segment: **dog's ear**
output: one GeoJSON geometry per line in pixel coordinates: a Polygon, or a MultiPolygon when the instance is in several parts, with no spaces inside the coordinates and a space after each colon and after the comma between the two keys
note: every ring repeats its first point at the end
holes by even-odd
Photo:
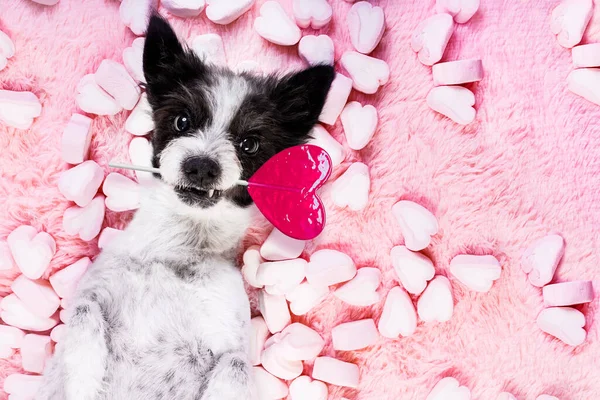
{"type": "Polygon", "coordinates": [[[162,17],[154,13],[150,18],[145,41],[143,55],[143,69],[146,82],[146,87],[150,99],[165,93],[172,89],[174,83],[178,81],[184,83],[188,79],[199,76],[204,70],[204,64],[182,44],[169,23],[162,17]]]}
{"type": "Polygon", "coordinates": [[[293,134],[302,136],[307,134],[317,122],[320,114],[325,103],[326,98],[335,75],[333,67],[326,65],[317,65],[296,73],[286,76],[277,83],[271,94],[271,99],[275,104],[280,116],[284,129],[293,134]]]}

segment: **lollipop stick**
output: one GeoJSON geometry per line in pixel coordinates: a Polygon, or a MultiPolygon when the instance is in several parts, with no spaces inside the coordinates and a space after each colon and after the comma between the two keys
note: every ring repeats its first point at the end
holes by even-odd
{"type": "MultiPolygon", "coordinates": [[[[143,166],[133,165],[116,162],[109,162],[109,166],[113,168],[127,169],[130,170],[137,170],[161,175],[160,174],[160,169],[156,168],[143,166]]],[[[248,186],[248,182],[241,180],[236,181],[236,185],[244,186],[248,186]]]]}

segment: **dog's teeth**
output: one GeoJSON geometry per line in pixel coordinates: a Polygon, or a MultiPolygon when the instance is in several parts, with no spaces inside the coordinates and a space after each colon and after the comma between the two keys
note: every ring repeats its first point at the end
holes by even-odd
{"type": "Polygon", "coordinates": [[[211,198],[213,197],[214,191],[215,190],[211,189],[208,191],[208,197],[211,198]]]}

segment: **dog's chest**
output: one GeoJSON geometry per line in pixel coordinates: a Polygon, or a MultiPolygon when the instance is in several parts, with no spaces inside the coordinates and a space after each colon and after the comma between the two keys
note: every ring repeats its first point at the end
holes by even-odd
{"type": "Polygon", "coordinates": [[[217,354],[232,347],[244,347],[245,335],[249,318],[249,305],[239,274],[233,267],[223,262],[209,260],[205,262],[224,264],[205,268],[201,265],[192,265],[184,263],[174,263],[154,262],[139,269],[132,268],[124,275],[122,292],[125,294],[118,301],[120,309],[116,314],[111,340],[116,354],[120,352],[125,356],[140,357],[146,355],[170,358],[182,353],[184,357],[204,357],[209,354],[217,354]]]}

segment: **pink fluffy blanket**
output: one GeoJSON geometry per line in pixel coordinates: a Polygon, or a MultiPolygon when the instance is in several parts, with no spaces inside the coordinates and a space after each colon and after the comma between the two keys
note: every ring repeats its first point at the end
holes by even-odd
{"type": "MultiPolygon", "coordinates": [[[[351,98],[377,107],[380,118],[379,129],[370,144],[359,153],[348,149],[339,121],[331,132],[347,149],[346,161],[333,172],[337,176],[356,160],[370,166],[371,188],[369,205],[362,213],[336,209],[326,197],[329,218],[326,232],[307,246],[307,255],[319,248],[337,248],[351,255],[359,266],[375,266],[383,272],[383,292],[397,284],[389,255],[392,246],[404,243],[401,233],[391,214],[391,206],[400,199],[414,200],[430,209],[439,220],[440,230],[425,253],[435,262],[437,273],[449,276],[449,261],[459,253],[494,254],[502,263],[502,274],[489,293],[478,294],[451,280],[456,310],[449,323],[419,325],[413,336],[396,340],[381,339],[373,346],[357,352],[334,352],[330,339],[330,329],[341,322],[380,316],[382,304],[366,308],[351,308],[332,296],[299,321],[317,329],[328,341],[323,353],[359,364],[362,381],[357,391],[330,386],[330,399],[423,399],[441,377],[453,376],[471,389],[474,400],[492,400],[505,389],[523,400],[532,400],[543,392],[566,400],[591,400],[600,398],[600,342],[598,320],[599,300],[579,308],[586,316],[587,341],[574,349],[540,331],[534,322],[543,305],[540,290],[529,285],[518,263],[525,246],[550,231],[560,232],[566,240],[566,253],[555,277],[556,281],[591,279],[600,293],[600,108],[567,91],[565,79],[572,67],[569,51],[559,47],[549,29],[549,14],[556,0],[507,1],[483,0],[480,10],[468,24],[457,27],[444,59],[482,58],[486,78],[475,87],[477,120],[463,128],[429,109],[424,100],[432,85],[430,68],[422,65],[410,48],[410,35],[420,21],[434,13],[434,0],[372,0],[385,9],[387,31],[373,56],[386,60],[391,68],[391,81],[374,96],[353,94],[351,98]]],[[[57,190],[57,178],[66,167],[59,157],[60,133],[76,107],[74,100],[76,84],[83,75],[94,72],[103,58],[121,61],[121,52],[135,38],[119,19],[117,0],[62,0],[54,7],[43,7],[27,0],[3,0],[1,5],[0,26],[16,43],[17,53],[0,75],[0,89],[33,91],[41,100],[44,111],[29,130],[16,130],[0,124],[0,241],[22,223],[49,232],[57,241],[58,251],[52,263],[52,271],[98,251],[96,241],[83,242],[62,232],[62,214],[69,204],[57,190]]],[[[170,18],[182,38],[213,31],[224,38],[228,62],[233,66],[246,59],[257,60],[265,71],[291,69],[301,65],[296,46],[287,48],[266,43],[251,27],[262,0],[257,0],[255,7],[236,22],[224,27],[214,25],[203,15],[193,19],[170,18]]],[[[126,111],[113,117],[94,118],[91,157],[105,167],[110,158],[125,159],[130,136],[124,129],[126,111]]],[[[344,18],[351,4],[338,0],[331,0],[335,19],[321,31],[334,38],[337,59],[351,46],[344,18]]],[[[596,10],[583,42],[600,40],[600,10],[596,10]]],[[[108,213],[104,226],[123,227],[131,215],[108,213]]],[[[19,356],[0,361],[1,377],[19,369],[19,356]]],[[[249,234],[247,244],[262,241],[268,231],[260,228],[249,234]]],[[[0,285],[5,292],[15,275],[3,275],[0,285]]],[[[290,13],[290,1],[281,1],[290,13]]]]}

